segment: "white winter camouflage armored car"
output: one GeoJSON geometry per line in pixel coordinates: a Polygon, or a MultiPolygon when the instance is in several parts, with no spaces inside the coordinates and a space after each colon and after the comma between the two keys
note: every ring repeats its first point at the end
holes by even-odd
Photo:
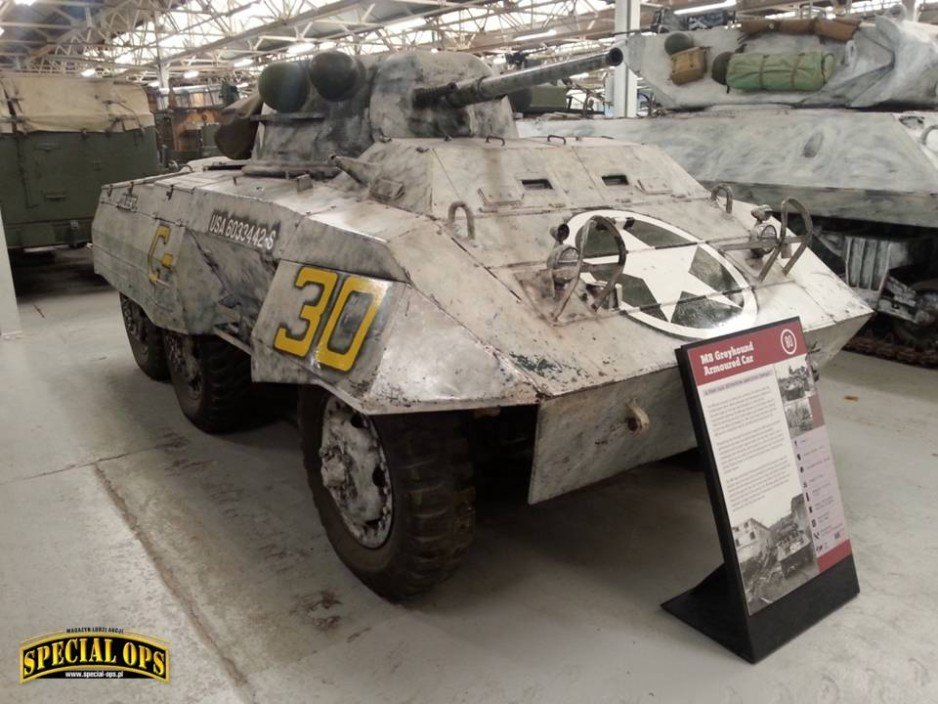
{"type": "Polygon", "coordinates": [[[208,432],[232,429],[244,418],[252,381],[297,385],[305,464],[319,515],[339,556],[362,580],[381,594],[396,598],[427,589],[450,573],[471,541],[474,521],[473,460],[523,439],[530,451],[529,501],[543,501],[637,465],[691,448],[695,441],[673,353],[682,342],[800,315],[817,365],[830,359],[868,316],[869,310],[781,224],[707,192],[659,149],[608,140],[518,139],[505,95],[529,85],[621,61],[621,51],[495,77],[479,59],[463,54],[406,53],[358,59],[327,51],[304,62],[271,66],[260,79],[260,95],[236,104],[218,138],[231,160],[176,175],[114,185],[104,191],[94,227],[96,269],[119,290],[130,342],[139,365],[153,377],[171,376],[183,413],[208,432]]]}

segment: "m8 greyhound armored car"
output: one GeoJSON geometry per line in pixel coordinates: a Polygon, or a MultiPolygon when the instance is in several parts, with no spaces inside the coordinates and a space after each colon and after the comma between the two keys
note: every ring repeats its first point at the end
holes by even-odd
{"type": "Polygon", "coordinates": [[[817,365],[827,362],[866,319],[870,310],[781,224],[710,194],[658,149],[608,140],[518,139],[506,95],[531,85],[622,61],[620,50],[499,76],[473,55],[449,53],[405,53],[355,58],[330,51],[303,62],[270,65],[259,80],[259,94],[234,105],[217,138],[229,161],[186,173],[114,185],[103,192],[94,227],[96,269],[119,290],[131,347],[141,368],[153,377],[170,376],[184,414],[210,433],[234,428],[244,416],[252,381],[297,385],[304,463],[320,518],[337,553],[355,574],[377,592],[395,599],[429,588],[452,572],[471,540],[474,523],[473,460],[520,437],[530,450],[529,501],[543,501],[643,463],[689,449],[695,440],[673,352],[682,342],[800,315],[817,365]]]}

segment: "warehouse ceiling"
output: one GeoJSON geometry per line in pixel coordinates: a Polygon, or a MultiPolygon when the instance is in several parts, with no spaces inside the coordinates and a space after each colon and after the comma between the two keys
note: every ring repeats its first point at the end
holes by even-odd
{"type": "MultiPolygon", "coordinates": [[[[210,77],[217,74],[250,73],[271,60],[335,46],[364,54],[415,46],[501,55],[508,51],[541,51],[545,53],[569,53],[611,42],[614,35],[614,6],[603,0],[176,0],[0,0],[0,67],[29,71],[114,74],[142,80],[178,75],[210,77]]],[[[666,0],[643,5],[642,26],[649,26],[654,8],[733,7],[760,14],[792,10],[803,4],[776,0],[728,0],[723,3],[704,0],[666,0]]]]}
{"type": "Polygon", "coordinates": [[[424,45],[443,49],[504,50],[507,45],[521,50],[545,45],[568,44],[613,35],[613,8],[602,0],[522,0],[515,2],[484,0],[377,0],[369,3],[356,0],[228,0],[223,2],[200,0],[172,3],[149,0],[37,0],[29,5],[0,0],[0,66],[37,71],[79,71],[96,68],[102,71],[156,76],[161,68],[170,72],[228,72],[284,55],[293,56],[336,45],[367,53],[424,45]]]}

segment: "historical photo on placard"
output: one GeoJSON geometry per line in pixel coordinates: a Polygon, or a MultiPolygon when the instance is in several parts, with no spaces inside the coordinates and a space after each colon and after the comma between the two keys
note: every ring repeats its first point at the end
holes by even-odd
{"type": "Polygon", "coordinates": [[[804,398],[813,393],[815,389],[812,372],[807,362],[806,356],[802,356],[783,361],[774,365],[776,375],[783,402],[788,403],[804,398]]]}
{"type": "Polygon", "coordinates": [[[803,398],[792,402],[784,404],[784,410],[788,427],[793,438],[798,436],[810,430],[814,427],[814,421],[809,398],[803,398]]]}
{"type": "Polygon", "coordinates": [[[794,590],[817,575],[819,571],[812,538],[808,510],[802,493],[791,498],[789,512],[779,517],[753,516],[731,527],[746,596],[748,612],[753,614],[794,590]]]}

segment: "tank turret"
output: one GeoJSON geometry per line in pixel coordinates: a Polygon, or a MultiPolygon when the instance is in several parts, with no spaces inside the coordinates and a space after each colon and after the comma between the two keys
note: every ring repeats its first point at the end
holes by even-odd
{"type": "Polygon", "coordinates": [[[218,145],[229,158],[243,157],[243,149],[237,155],[226,150],[226,132],[238,130],[243,134],[245,120],[265,125],[247,170],[254,173],[332,173],[336,167],[333,155],[356,158],[376,141],[390,138],[491,136],[509,138],[517,135],[507,95],[538,84],[606,66],[616,66],[623,61],[623,52],[616,47],[605,52],[497,76],[479,58],[463,53],[406,52],[379,56],[352,57],[337,51],[320,52],[303,61],[272,64],[263,71],[257,87],[264,106],[260,114],[246,114],[219,129],[218,145]]]}

